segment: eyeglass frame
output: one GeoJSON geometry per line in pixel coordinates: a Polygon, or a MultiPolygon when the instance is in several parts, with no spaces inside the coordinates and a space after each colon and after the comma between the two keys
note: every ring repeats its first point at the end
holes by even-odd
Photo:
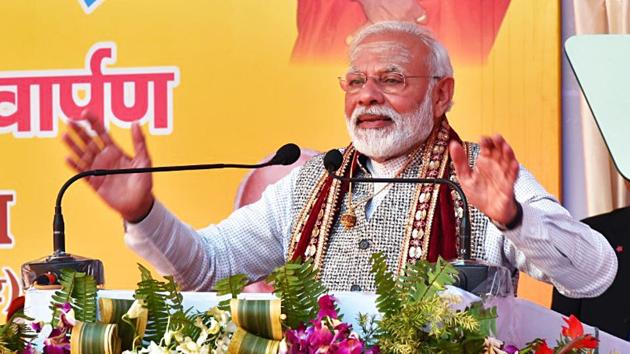
{"type": "MultiPolygon", "coordinates": [[[[373,76],[369,76],[364,72],[352,72],[345,75],[352,74],[360,74],[364,76],[366,80],[361,87],[357,89],[352,91],[344,89],[344,85],[343,82],[347,82],[345,76],[337,76],[341,88],[344,92],[352,94],[356,93],[366,86],[370,78],[376,81],[376,85],[381,92],[392,94],[397,94],[392,92],[388,92],[382,88],[379,82],[379,77],[373,76]]],[[[401,76],[403,80],[403,84],[401,92],[407,87],[407,78],[419,78],[438,79],[442,79],[444,76],[416,75],[412,75],[408,76],[403,73],[397,72],[391,72],[389,71],[378,74],[380,75],[387,74],[397,74],[401,76]]]]}

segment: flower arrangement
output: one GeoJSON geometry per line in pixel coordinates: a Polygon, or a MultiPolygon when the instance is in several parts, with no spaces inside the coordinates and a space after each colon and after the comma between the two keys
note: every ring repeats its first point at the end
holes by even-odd
{"type": "Polygon", "coordinates": [[[592,350],[598,348],[598,340],[589,334],[585,334],[582,323],[573,315],[564,319],[567,326],[563,326],[561,332],[562,336],[558,341],[556,347],[550,349],[544,339],[537,339],[531,342],[524,348],[520,350],[513,350],[510,354],[514,353],[521,354],[527,354],[531,353],[538,354],[585,354],[592,353],[592,350]]]}
{"type": "Polygon", "coordinates": [[[324,295],[319,300],[319,311],[317,317],[313,319],[308,327],[303,324],[299,325],[297,329],[288,329],[285,333],[285,346],[280,350],[280,354],[321,353],[346,354],[375,354],[380,353],[378,346],[369,346],[357,333],[352,331],[352,326],[341,321],[335,307],[335,298],[329,295],[324,295]]]}
{"type": "Polygon", "coordinates": [[[496,332],[496,309],[484,307],[480,301],[464,309],[455,309],[462,299],[446,291],[446,286],[454,283],[457,272],[451,264],[442,260],[435,263],[421,262],[407,266],[403,275],[398,276],[388,271],[384,256],[375,253],[372,258],[372,271],[375,276],[378,315],[359,314],[358,329],[344,321],[336,306],[336,300],[317,279],[317,273],[311,262],[290,262],[272,272],[267,280],[273,285],[277,300],[247,300],[237,298],[248,281],[242,274],[218,281],[214,288],[219,295],[229,295],[227,299],[205,312],[184,311],[181,295],[172,277],[156,280],[146,268],[139,266],[141,278],[132,300],[96,298],[96,284],[91,277],[79,272],[63,271],[60,277],[61,289],[54,294],[51,309],[53,313],[52,322],[45,324],[16,314],[12,320],[0,327],[0,353],[36,354],[32,341],[36,333],[44,337],[43,354],[89,353],[128,354],[201,353],[205,354],[244,353],[296,354],[301,353],[361,354],[452,353],[540,354],[591,353],[598,345],[598,340],[584,331],[582,324],[573,316],[569,317],[555,348],[550,348],[544,339],[536,339],[520,349],[503,343],[491,336],[496,332]]]}
{"type": "Polygon", "coordinates": [[[378,323],[377,339],[382,353],[482,353],[486,348],[485,338],[489,336],[495,325],[496,311],[493,309],[485,310],[480,302],[467,309],[462,311],[454,310],[452,306],[462,301],[457,297],[444,294],[445,287],[454,283],[457,271],[451,264],[440,259],[434,264],[419,261],[414,265],[408,265],[403,276],[396,277],[388,271],[385,259],[381,254],[374,254],[372,258],[372,271],[375,275],[377,297],[377,307],[382,316],[378,323]]]}

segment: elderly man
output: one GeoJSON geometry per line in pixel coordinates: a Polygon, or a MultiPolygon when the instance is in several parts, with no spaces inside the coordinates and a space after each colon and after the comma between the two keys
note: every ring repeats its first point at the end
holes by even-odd
{"type": "MultiPolygon", "coordinates": [[[[526,272],[536,278],[551,282],[564,294],[573,297],[596,296],[605,290],[614,278],[617,266],[613,250],[601,235],[574,219],[518,163],[512,150],[502,137],[483,138],[479,145],[461,141],[444,116],[451,105],[454,87],[451,64],[446,49],[429,34],[411,23],[383,22],[369,26],[356,35],[350,50],[350,67],[339,83],[345,92],[345,115],[352,143],[346,148],[340,174],[356,177],[413,177],[450,178],[460,183],[472,205],[473,257],[526,272]]],[[[216,280],[243,272],[252,280],[259,280],[289,259],[312,259],[318,268],[322,282],[332,290],[374,291],[374,282],[370,272],[370,256],[377,251],[385,254],[391,271],[399,271],[408,263],[423,259],[434,260],[439,256],[449,259],[456,257],[455,236],[462,213],[460,197],[443,186],[403,184],[342,184],[327,176],[320,155],[268,188],[259,201],[236,211],[220,223],[195,232],[173,216],[152,194],[151,175],[123,175],[91,179],[90,184],[106,203],[121,214],[127,222],[125,241],[130,248],[156,266],[162,273],[173,274],[184,289],[209,290],[216,280]]],[[[80,147],[68,135],[63,139],[80,160],[68,159],[68,163],[78,171],[95,168],[151,166],[144,138],[138,126],[132,128],[136,156],[126,157],[95,119],[87,114],[103,145],[103,149],[78,126],[71,126],[83,141],[80,147]]]]}

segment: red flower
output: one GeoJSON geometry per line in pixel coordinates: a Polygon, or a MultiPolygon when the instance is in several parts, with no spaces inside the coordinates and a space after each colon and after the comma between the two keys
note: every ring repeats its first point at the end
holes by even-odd
{"type": "Polygon", "coordinates": [[[591,335],[588,334],[574,341],[573,348],[577,349],[578,348],[585,348],[594,349],[598,347],[598,344],[599,340],[591,335]]]}
{"type": "Polygon", "coordinates": [[[562,319],[567,323],[568,327],[562,327],[562,335],[571,339],[574,339],[583,335],[584,333],[583,327],[581,322],[574,315],[570,315],[569,319],[565,318],[562,319]]]}
{"type": "Polygon", "coordinates": [[[589,334],[584,334],[583,324],[572,314],[568,319],[564,317],[564,321],[567,323],[568,327],[562,327],[562,335],[570,339],[570,342],[564,347],[568,350],[583,348],[593,349],[598,347],[598,339],[589,334]]]}
{"type": "Polygon", "coordinates": [[[547,346],[547,344],[543,339],[541,342],[537,344],[534,348],[535,350],[535,354],[553,354],[553,350],[547,346]]]}

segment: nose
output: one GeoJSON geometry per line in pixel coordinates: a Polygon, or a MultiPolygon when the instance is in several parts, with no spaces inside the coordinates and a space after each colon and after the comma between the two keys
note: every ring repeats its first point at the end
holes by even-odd
{"type": "Polygon", "coordinates": [[[357,102],[359,105],[366,106],[379,105],[384,103],[384,97],[383,93],[377,86],[374,79],[369,78],[363,87],[357,93],[357,102]]]}

